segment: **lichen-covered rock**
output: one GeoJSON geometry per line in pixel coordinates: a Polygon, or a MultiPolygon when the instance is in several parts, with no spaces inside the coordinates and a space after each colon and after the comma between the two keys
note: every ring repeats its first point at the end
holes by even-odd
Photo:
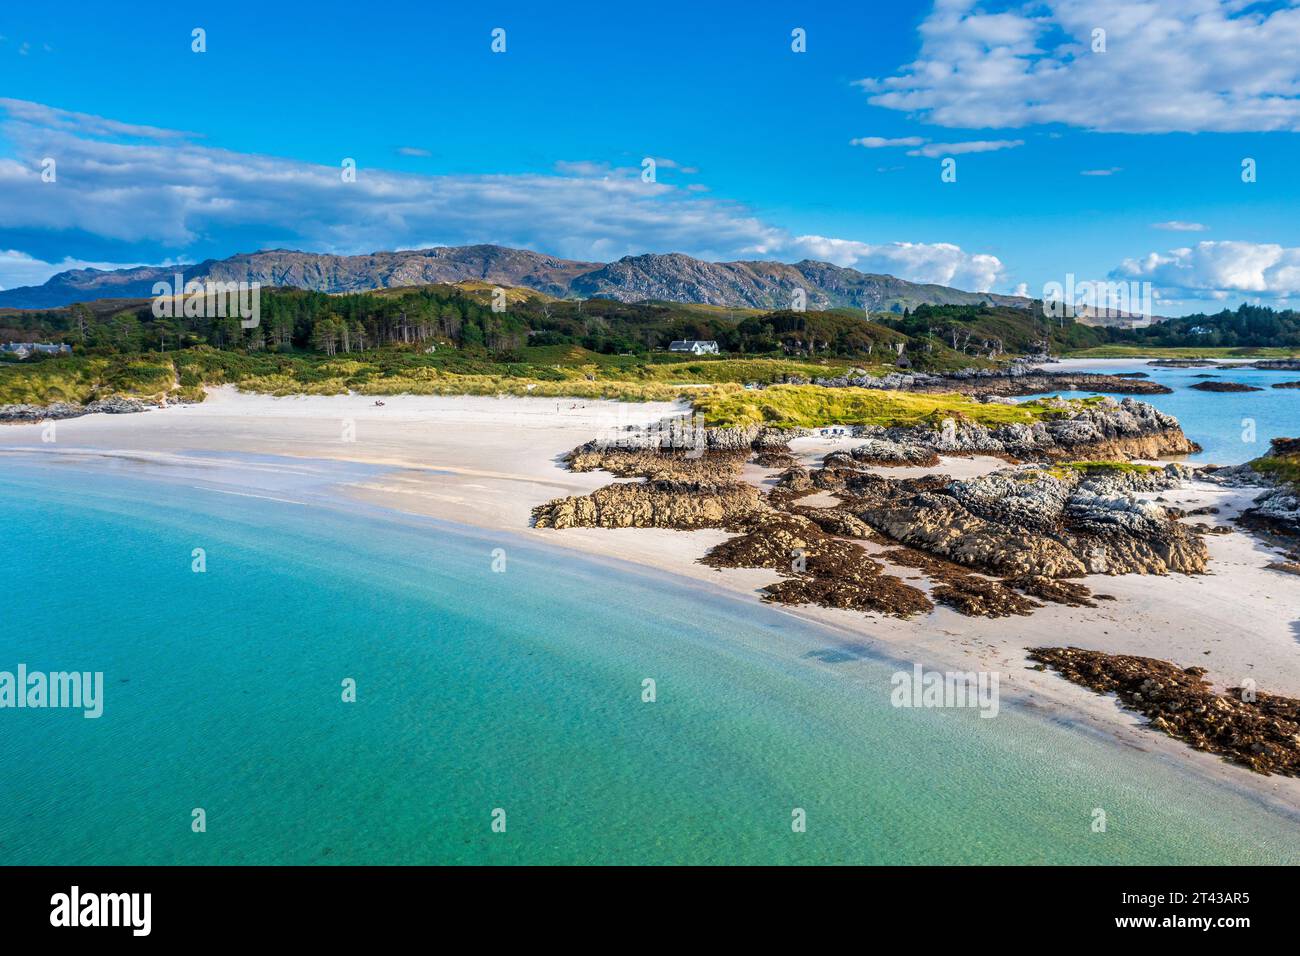
{"type": "Polygon", "coordinates": [[[1202,474],[1205,479],[1229,487],[1264,487],[1264,491],[1255,498],[1252,507],[1244,511],[1237,520],[1242,525],[1270,536],[1279,537],[1292,546],[1300,546],[1300,484],[1290,478],[1300,472],[1300,438],[1274,438],[1268,455],[1239,466],[1206,469],[1202,474]]]}
{"type": "Polygon", "coordinates": [[[704,482],[718,482],[732,480],[739,476],[747,456],[745,451],[723,452],[702,452],[612,447],[592,442],[579,447],[568,454],[565,460],[570,470],[577,472],[603,470],[620,477],[643,477],[653,480],[670,480],[704,482]]]}
{"type": "Polygon", "coordinates": [[[710,430],[704,451],[662,443],[587,444],[566,459],[573,470],[603,469],[617,475],[647,479],[610,485],[590,494],[553,501],[534,510],[536,527],[602,527],[723,528],[737,533],[702,559],[713,567],[764,567],[784,576],[767,590],[767,600],[855,608],[905,616],[931,610],[933,600],[967,614],[993,617],[1032,613],[1042,601],[1092,607],[1093,597],[1083,585],[1065,580],[1091,574],[1202,572],[1209,555],[1197,529],[1176,521],[1177,513],[1136,496],[1178,487],[1190,471],[1183,466],[1149,467],[1111,461],[1069,461],[1065,451],[1108,449],[1114,459],[1117,446],[1186,442],[1176,422],[1141,402],[1107,400],[1085,408],[1059,403],[1069,417],[990,429],[964,421],[941,430],[929,427],[857,429],[862,445],[826,454],[818,468],[800,466],[784,444],[792,433],[760,428],[710,430]],[[935,466],[937,447],[963,451],[978,450],[1008,458],[1027,454],[1056,464],[1018,467],[959,481],[938,473],[897,480],[872,469],[881,463],[935,466]],[[931,596],[885,572],[854,539],[900,544],[884,557],[920,570],[932,580],[931,596]],[[788,466],[766,494],[737,478],[750,459],[788,466]],[[834,493],[836,503],[814,508],[799,501],[815,492],[834,493]]]}
{"type": "Polygon", "coordinates": [[[814,379],[813,384],[833,388],[855,387],[884,390],[930,392],[953,392],[980,397],[1022,396],[1052,391],[1082,391],[1127,394],[1169,394],[1172,389],[1154,382],[1136,380],[1132,377],[1058,371],[1046,371],[1018,361],[1004,369],[961,369],[943,376],[918,372],[904,373],[893,372],[877,378],[864,373],[814,379]]]}
{"type": "Polygon", "coordinates": [[[731,527],[749,515],[768,508],[757,489],[743,482],[712,484],[670,481],[622,482],[606,486],[588,495],[560,499],[533,508],[534,527],[563,529],[581,527],[626,528],[672,528],[684,530],[731,527]]]}
{"type": "Polygon", "coordinates": [[[855,437],[884,439],[903,444],[920,446],[942,454],[984,454],[1039,461],[1156,459],[1166,455],[1189,454],[1200,448],[1185,437],[1177,420],[1145,403],[1127,397],[1120,402],[1107,398],[1081,408],[1060,402],[1064,417],[1031,423],[1015,423],[994,427],[954,418],[948,427],[923,425],[899,427],[861,426],[854,429],[855,437]]]}
{"type": "Polygon", "coordinates": [[[952,497],[933,493],[923,493],[905,501],[865,507],[856,512],[866,523],[894,540],[965,566],[1001,576],[1044,575],[1051,577],[1081,576],[1087,572],[1086,564],[1062,543],[1035,530],[1022,530],[992,522],[971,513],[952,497]]]}
{"type": "Polygon", "coordinates": [[[939,465],[939,457],[933,450],[913,443],[898,442],[887,439],[869,438],[849,451],[848,455],[854,463],[861,465],[934,467],[939,465]]]}
{"type": "Polygon", "coordinates": [[[950,482],[941,488],[912,495],[868,498],[852,512],[889,538],[962,565],[1002,576],[1078,577],[1087,574],[1139,574],[1202,573],[1208,563],[1208,550],[1195,531],[1180,524],[1160,505],[1127,495],[1102,495],[1093,491],[1093,481],[1070,469],[1060,476],[1036,470],[998,472],[976,478],[950,482]]]}

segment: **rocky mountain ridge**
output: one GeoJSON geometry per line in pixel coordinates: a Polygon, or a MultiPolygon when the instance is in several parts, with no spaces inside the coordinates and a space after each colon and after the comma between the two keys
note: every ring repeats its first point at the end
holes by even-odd
{"type": "Polygon", "coordinates": [[[487,244],[343,256],[278,249],[238,254],[225,259],[163,267],[140,267],[110,271],[82,269],[58,273],[44,284],[0,291],[0,308],[54,308],[96,299],[149,297],[156,281],[172,281],[178,272],[187,280],[258,282],[265,286],[292,286],[331,294],[472,280],[531,289],[557,297],[605,297],[630,302],[652,299],[739,308],[790,309],[797,289],[804,289],[807,309],[842,307],[900,310],[924,304],[989,304],[1028,308],[1028,298],[961,290],[939,285],[918,283],[810,260],[792,264],[768,261],[709,262],[678,253],[627,256],[610,263],[569,260],[526,250],[487,244]]]}

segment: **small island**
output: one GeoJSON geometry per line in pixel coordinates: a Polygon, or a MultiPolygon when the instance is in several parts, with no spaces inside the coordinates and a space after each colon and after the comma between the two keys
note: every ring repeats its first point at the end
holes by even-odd
{"type": "Polygon", "coordinates": [[[1190,388],[1201,391],[1219,393],[1233,393],[1262,391],[1262,388],[1237,382],[1225,381],[1202,381],[1190,386],[1190,388]]]}

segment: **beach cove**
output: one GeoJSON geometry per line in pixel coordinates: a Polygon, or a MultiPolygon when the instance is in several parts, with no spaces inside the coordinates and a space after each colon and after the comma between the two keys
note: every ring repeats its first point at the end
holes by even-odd
{"type": "MultiPolygon", "coordinates": [[[[576,699],[562,691],[529,702],[524,719],[512,709],[532,678],[520,671],[505,725],[493,724],[491,739],[507,728],[514,769],[496,771],[512,779],[553,759],[549,748],[559,747],[573,759],[593,745],[630,780],[635,748],[645,745],[647,729],[610,731],[632,715],[611,709],[608,667],[618,672],[616,697],[642,708],[683,702],[676,680],[701,680],[692,693],[694,713],[670,752],[692,764],[673,777],[683,793],[659,799],[695,820],[679,801],[725,766],[743,775],[761,773],[771,792],[791,793],[781,780],[798,776],[799,766],[834,766],[842,784],[816,784],[827,804],[814,814],[810,798],[789,797],[768,831],[775,805],[754,805],[749,836],[727,835],[724,848],[699,832],[716,834],[712,824],[650,853],[648,861],[729,859],[736,846],[754,863],[801,859],[849,862],[919,862],[925,853],[974,862],[1107,861],[1103,846],[1076,841],[1071,834],[1107,838],[1090,830],[1092,811],[1117,799],[1107,794],[1065,821],[1059,806],[1033,827],[1022,827],[1005,857],[977,847],[969,857],[954,843],[949,857],[926,837],[961,825],[955,806],[982,813],[1004,804],[1007,789],[1028,797],[1041,780],[1060,778],[1062,766],[1085,767],[1095,749],[1094,777],[1128,780],[1128,798],[1146,802],[1167,778],[1171,789],[1147,805],[1161,817],[1175,792],[1201,792],[1201,799],[1235,801],[1266,837],[1249,844],[1252,860],[1284,863],[1295,859],[1296,780],[1260,777],[1146,731],[1114,702],[1027,667],[1021,646],[1051,640],[1176,659],[1181,654],[1230,675],[1252,665],[1261,671],[1260,687],[1297,693],[1293,637],[1273,625],[1293,613],[1285,595],[1273,592],[1262,546],[1243,534],[1214,540],[1218,574],[1200,578],[1108,578],[1104,585],[1119,599],[1100,612],[1051,607],[1024,621],[968,620],[941,608],[922,621],[904,621],[817,608],[779,609],[759,604],[753,592],[773,580],[770,573],[752,570],[713,571],[693,559],[726,534],[652,529],[543,531],[527,529],[527,512],[537,501],[593,489],[609,476],[566,472],[555,459],[597,430],[641,414],[648,423],[672,408],[516,399],[391,398],[381,409],[360,398],[273,399],[218,390],[205,405],[176,407],[130,416],[93,416],[60,423],[57,443],[42,443],[37,425],[6,428],[5,477],[27,490],[8,499],[34,498],[32,541],[51,526],[50,508],[91,509],[64,520],[69,528],[88,526],[96,516],[126,508],[132,522],[160,523],[179,539],[165,559],[180,582],[209,581],[223,562],[207,547],[208,573],[199,577],[189,570],[196,526],[226,533],[250,524],[233,553],[254,566],[219,592],[228,604],[198,603],[190,614],[239,627],[232,647],[251,640],[262,654],[291,654],[282,673],[291,674],[302,656],[350,655],[357,645],[379,654],[402,629],[404,608],[417,620],[472,621],[486,633],[503,630],[485,680],[496,688],[494,668],[559,658],[555,687],[593,669],[603,673],[586,678],[602,687],[576,699]],[[929,668],[975,668],[1001,672],[1003,703],[998,720],[981,720],[976,711],[899,710],[889,705],[890,676],[921,661],[929,668]],[[282,648],[251,624],[269,568],[290,577],[270,590],[292,597],[305,619],[358,621],[315,651],[305,629],[282,648]],[[789,815],[798,807],[808,812],[808,836],[828,806],[836,823],[837,842],[812,852],[772,842],[790,833],[789,815]],[[937,816],[906,798],[919,778],[931,790],[956,794],[972,786],[971,804],[955,794],[937,816]],[[888,815],[899,837],[882,843],[880,826],[860,814],[882,788],[896,803],[888,815]],[[560,743],[543,730],[552,724],[580,726],[592,707],[604,722],[560,743]],[[888,754],[906,725],[924,730],[887,773],[878,761],[888,754]],[[995,787],[988,756],[968,735],[1003,753],[1008,746],[1022,758],[1002,767],[995,787]],[[604,649],[617,657],[658,648],[658,667],[603,662],[604,649]],[[780,697],[771,682],[799,690],[787,707],[766,714],[760,700],[780,697]],[[1051,746],[1014,750],[1020,733],[1065,735],[1051,746]],[[322,580],[350,598],[316,601],[305,596],[322,580]],[[936,728],[964,729],[968,737],[950,746],[936,743],[936,728]],[[705,727],[734,729],[745,722],[744,745],[705,731],[705,727]],[[655,678],[659,701],[641,703],[641,681],[655,678]],[[1105,761],[1137,760],[1127,773],[1118,776],[1105,761]],[[493,551],[504,551],[506,573],[492,571],[493,551]],[[322,536],[313,544],[294,537],[308,532],[322,536]],[[904,780],[887,786],[879,781],[898,772],[904,780]],[[340,440],[350,420],[355,441],[340,440]],[[161,507],[170,494],[181,498],[173,507],[161,507]],[[696,654],[714,662],[700,671],[696,654]],[[293,540],[297,547],[270,557],[293,540]]],[[[428,760],[447,759],[442,746],[467,732],[437,717],[438,701],[457,696],[454,682],[387,701],[405,715],[428,760]],[[439,742],[423,739],[433,725],[448,728],[439,742]]],[[[467,853],[428,833],[415,842],[421,861],[490,859],[499,847],[478,841],[491,811],[507,801],[482,794],[484,806],[463,804],[467,853]]],[[[657,818],[645,800],[630,793],[622,797],[620,838],[589,849],[594,860],[645,853],[646,821],[657,818]]],[[[93,724],[112,724],[116,702],[140,677],[119,686],[109,665],[50,660],[48,667],[77,666],[107,672],[105,717],[93,724]]],[[[239,760],[241,775],[274,774],[286,755],[269,740],[258,761],[239,760]]],[[[159,631],[134,619],[103,624],[103,633],[159,642],[159,631]]],[[[340,665],[312,704],[335,727],[340,665]]],[[[388,765],[372,788],[394,788],[410,799],[405,772],[388,765]]],[[[340,836],[328,855],[358,862],[366,852],[340,836]]],[[[138,862],[126,844],[102,847],[101,861],[138,862]]],[[[186,861],[199,844],[180,842],[155,861],[186,861]]],[[[424,649],[412,674],[453,666],[424,649]]],[[[466,704],[458,719],[482,729],[483,712],[466,704]]],[[[330,744],[312,735],[306,750],[324,760],[330,744]]],[[[575,859],[554,846],[529,861],[575,859]]],[[[24,649],[15,620],[3,650],[24,649]]],[[[221,666],[233,688],[248,683],[246,674],[221,666]]],[[[1237,491],[1195,489],[1193,495],[1218,494],[1225,505],[1237,491]]],[[[187,672],[189,681],[214,672],[210,661],[187,672]]],[[[953,469],[984,467],[977,459],[950,459],[953,469]]],[[[284,846],[276,860],[313,861],[284,846]]],[[[1223,852],[1200,857],[1191,851],[1187,861],[1237,858],[1223,852]]],[[[197,799],[185,808],[179,833],[188,836],[188,816],[197,799]]],[[[283,720],[294,711],[284,700],[273,712],[283,720]]],[[[101,580],[104,573],[86,568],[78,580],[101,580]]],[[[367,702],[367,681],[359,680],[358,707],[367,702]]],[[[251,719],[241,724],[243,733],[260,733],[251,719]]],[[[475,699],[471,683],[460,683],[467,700],[475,699]]],[[[106,547],[127,543],[105,533],[106,547]]],[[[37,603],[37,611],[53,616],[53,606],[37,603]]],[[[277,631],[268,607],[265,630],[277,631]]],[[[423,819],[407,809],[397,819],[423,819]]],[[[293,831],[311,832],[306,821],[293,831]]]]}

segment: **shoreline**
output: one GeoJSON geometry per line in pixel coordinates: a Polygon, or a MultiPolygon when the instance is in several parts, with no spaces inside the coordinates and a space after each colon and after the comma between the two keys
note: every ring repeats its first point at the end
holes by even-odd
{"type": "MultiPolygon", "coordinates": [[[[411,515],[579,553],[591,560],[672,575],[675,582],[745,602],[760,600],[757,591],[778,578],[768,570],[706,568],[696,560],[730,533],[657,529],[535,529],[527,526],[532,506],[563,495],[585,494],[616,479],[604,472],[566,472],[558,458],[605,427],[648,423],[675,409],[673,405],[631,406],[596,401],[397,396],[378,409],[362,396],[283,398],[243,395],[217,389],[212,405],[178,406],[125,417],[101,415],[60,422],[57,443],[41,445],[40,426],[16,426],[3,432],[5,450],[91,457],[138,471],[162,468],[186,482],[231,468],[233,479],[264,483],[234,492],[268,497],[305,491],[319,503],[364,503],[400,520],[411,515]],[[340,440],[340,423],[352,420],[356,441],[340,440]],[[284,480],[287,462],[299,463],[287,484],[284,480]]],[[[1119,599],[1096,609],[1049,606],[1024,619],[972,619],[942,607],[923,617],[907,621],[854,611],[768,605],[829,633],[846,652],[942,669],[999,671],[1007,697],[1045,719],[1086,730],[1251,795],[1286,813],[1300,813],[1300,779],[1261,776],[1143,727],[1143,718],[1052,673],[1031,670],[1023,648],[1050,642],[1205,666],[1219,688],[1255,673],[1261,690],[1300,697],[1299,630],[1278,622],[1300,620],[1300,596],[1269,595],[1284,575],[1262,567],[1274,554],[1254,538],[1238,532],[1210,538],[1211,574],[1197,577],[1088,576],[1083,583],[1119,599]]],[[[1222,522],[1255,492],[1198,484],[1166,495],[1174,505],[1191,498],[1223,508],[1222,522]]],[[[997,459],[944,458],[938,471],[958,476],[1003,466],[997,459]]],[[[791,449],[810,460],[839,443],[798,438],[791,449]]],[[[758,484],[775,473],[751,466],[744,477],[758,484]]],[[[906,579],[917,572],[890,567],[906,579]]],[[[902,478],[904,468],[881,471],[902,478]]]]}

